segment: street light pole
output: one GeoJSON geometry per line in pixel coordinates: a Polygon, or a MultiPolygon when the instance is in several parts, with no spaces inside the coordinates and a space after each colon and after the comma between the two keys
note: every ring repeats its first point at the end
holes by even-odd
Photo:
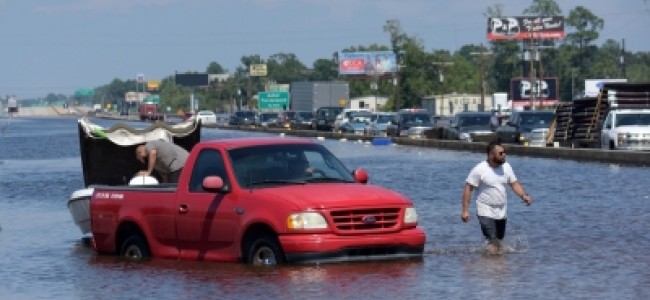
{"type": "Polygon", "coordinates": [[[484,50],[483,44],[480,45],[481,50],[477,52],[471,52],[470,54],[474,56],[478,56],[479,58],[479,64],[480,72],[479,76],[480,86],[481,108],[479,111],[485,111],[485,81],[484,76],[485,78],[484,58],[489,55],[492,55],[492,52],[484,50]]]}

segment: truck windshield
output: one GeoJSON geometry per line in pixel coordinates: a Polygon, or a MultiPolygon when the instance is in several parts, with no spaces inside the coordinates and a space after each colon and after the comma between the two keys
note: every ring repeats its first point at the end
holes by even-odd
{"type": "Polygon", "coordinates": [[[239,186],[243,188],[249,188],[311,182],[354,182],[351,172],[332,154],[323,145],[313,144],[286,144],[282,145],[268,145],[254,146],[230,150],[229,155],[239,186]]]}
{"type": "Polygon", "coordinates": [[[616,122],[616,126],[640,126],[638,125],[645,126],[650,126],[650,114],[635,113],[637,114],[621,114],[617,115],[616,122]]]}
{"type": "Polygon", "coordinates": [[[522,114],[521,117],[521,125],[549,125],[553,120],[554,116],[553,112],[548,114],[522,114]]]}
{"type": "Polygon", "coordinates": [[[459,126],[467,127],[468,126],[489,126],[491,123],[491,116],[466,116],[468,117],[464,117],[460,118],[459,122],[459,126]]]}

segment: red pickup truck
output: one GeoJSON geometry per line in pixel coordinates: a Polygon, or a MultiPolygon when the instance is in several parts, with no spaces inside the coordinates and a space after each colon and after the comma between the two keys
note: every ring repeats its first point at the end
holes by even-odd
{"type": "Polygon", "coordinates": [[[272,265],[286,263],[382,260],[388,259],[421,258],[425,242],[425,233],[418,225],[417,213],[412,202],[401,194],[378,186],[367,184],[369,174],[361,168],[351,172],[325,147],[314,140],[278,137],[229,139],[201,142],[194,146],[177,184],[164,184],[148,186],[96,186],[90,203],[92,245],[98,253],[119,255],[134,259],[154,257],[189,260],[241,262],[257,265],[272,265]]]}

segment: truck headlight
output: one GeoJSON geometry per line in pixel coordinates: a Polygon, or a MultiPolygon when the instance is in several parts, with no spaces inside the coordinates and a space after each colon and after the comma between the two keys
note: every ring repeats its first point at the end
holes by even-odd
{"type": "Polygon", "coordinates": [[[471,137],[470,133],[466,132],[463,132],[459,134],[459,139],[462,140],[468,141],[471,142],[471,137]]]}
{"type": "Polygon", "coordinates": [[[407,224],[415,224],[418,222],[418,218],[416,210],[414,207],[408,207],[405,209],[404,216],[404,223],[407,224]]]}
{"type": "Polygon", "coordinates": [[[618,140],[618,144],[623,144],[625,143],[627,139],[629,139],[628,133],[618,133],[618,137],[617,135],[618,140]]]}
{"type": "Polygon", "coordinates": [[[287,228],[296,230],[303,229],[325,229],[329,227],[324,217],[320,213],[316,212],[302,212],[300,213],[295,213],[288,216],[286,222],[287,228]]]}

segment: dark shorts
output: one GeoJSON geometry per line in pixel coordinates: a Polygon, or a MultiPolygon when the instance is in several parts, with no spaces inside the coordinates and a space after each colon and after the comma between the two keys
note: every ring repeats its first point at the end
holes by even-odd
{"type": "Polygon", "coordinates": [[[174,172],[169,173],[168,178],[168,182],[171,183],[178,183],[178,182],[182,168],[176,171],[172,171],[174,172]]]}
{"type": "Polygon", "coordinates": [[[482,232],[486,239],[490,242],[497,240],[501,240],[504,238],[505,234],[507,219],[494,219],[481,216],[477,216],[481,227],[482,232]]]}

